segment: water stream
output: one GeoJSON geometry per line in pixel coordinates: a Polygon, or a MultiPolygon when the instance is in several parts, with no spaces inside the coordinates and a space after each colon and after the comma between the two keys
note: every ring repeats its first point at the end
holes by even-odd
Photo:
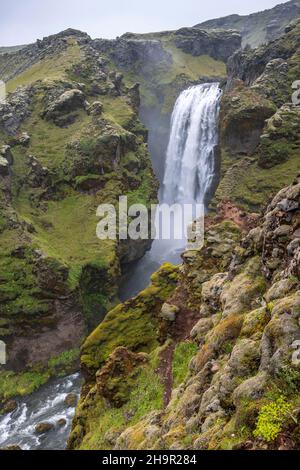
{"type": "MultiPolygon", "coordinates": [[[[216,146],[218,142],[218,120],[220,104],[221,91],[218,84],[204,84],[189,88],[180,94],[175,105],[172,117],[170,137],[166,160],[166,165],[161,198],[161,202],[171,204],[178,203],[197,203],[206,204],[214,189],[216,173],[216,146]]],[[[18,409],[0,419],[0,449],[12,445],[19,445],[23,450],[44,449],[60,450],[65,448],[74,413],[74,408],[69,408],[63,403],[68,393],[74,393],[79,396],[81,384],[80,373],[64,378],[53,380],[25,399],[18,401],[18,409]],[[35,433],[35,426],[42,422],[49,422],[54,425],[54,429],[47,433],[40,436],[35,433]],[[63,418],[66,422],[61,428],[57,422],[63,418]]],[[[152,248],[124,277],[120,291],[120,299],[124,301],[134,296],[149,284],[150,277],[165,261],[177,264],[181,262],[181,254],[184,249],[186,240],[166,240],[158,239],[153,242],[152,248]]]]}

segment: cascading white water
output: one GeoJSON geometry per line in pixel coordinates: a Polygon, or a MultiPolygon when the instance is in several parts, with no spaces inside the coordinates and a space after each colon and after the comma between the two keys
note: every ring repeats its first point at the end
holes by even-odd
{"type": "Polygon", "coordinates": [[[218,122],[220,107],[220,100],[222,93],[218,83],[213,83],[194,86],[182,92],[176,102],[172,116],[170,137],[167,151],[166,164],[162,196],[163,202],[168,204],[181,203],[187,204],[192,203],[206,204],[212,188],[216,174],[216,159],[215,152],[218,141],[218,122]]]}
{"type": "MultiPolygon", "coordinates": [[[[202,204],[207,205],[214,189],[216,173],[216,147],[218,143],[218,133],[221,90],[216,82],[192,87],[181,93],[175,105],[172,117],[170,136],[166,159],[166,166],[161,198],[161,203],[174,204],[202,204]]],[[[181,253],[185,250],[186,240],[168,240],[158,239],[153,242],[151,250],[137,263],[132,271],[128,276],[120,291],[121,299],[126,300],[136,294],[148,285],[151,274],[165,262],[176,264],[181,263],[181,253]]]]}

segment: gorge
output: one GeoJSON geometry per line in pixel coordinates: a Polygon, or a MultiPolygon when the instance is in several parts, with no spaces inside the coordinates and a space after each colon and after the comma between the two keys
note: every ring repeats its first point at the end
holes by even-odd
{"type": "MultiPolygon", "coordinates": [[[[172,116],[171,129],[166,159],[166,173],[164,183],[162,200],[172,205],[179,201],[183,203],[204,202],[208,193],[212,194],[212,183],[215,178],[216,160],[215,149],[218,144],[218,120],[221,91],[218,84],[206,84],[193,87],[182,92],[176,102],[172,116]],[[179,184],[182,192],[174,188],[175,175],[182,174],[179,184]],[[191,174],[190,178],[183,172],[185,167],[191,174]],[[183,171],[177,170],[176,166],[181,167],[183,171]]],[[[64,403],[68,390],[79,395],[80,381],[77,375],[47,385],[40,391],[34,393],[34,400],[27,403],[20,402],[17,409],[0,420],[0,430],[3,429],[0,445],[6,447],[18,443],[22,449],[29,450],[43,448],[56,450],[65,448],[67,440],[67,432],[71,427],[72,408],[64,412],[64,403]],[[35,435],[35,427],[41,422],[45,421],[55,426],[57,422],[62,419],[66,420],[66,424],[61,431],[40,437],[35,435]],[[46,405],[42,404],[44,395],[47,399],[46,405]]],[[[164,262],[181,263],[181,254],[185,248],[186,240],[165,240],[159,239],[154,241],[150,250],[133,268],[122,287],[121,294],[122,302],[130,299],[149,284],[151,276],[160,266],[164,262]]]]}
{"type": "Polygon", "coordinates": [[[0,51],[0,77],[6,81],[8,96],[0,106],[0,338],[7,344],[8,362],[0,371],[0,447],[85,450],[188,449],[299,449],[299,366],[292,361],[293,345],[300,339],[299,318],[300,238],[299,105],[292,102],[293,84],[300,77],[299,40],[300,23],[289,19],[296,0],[254,17],[260,32],[254,36],[271,38],[264,44],[241,48],[249,34],[242,18],[235,19],[239,31],[230,29],[232,19],[215,20],[225,29],[215,29],[215,23],[172,31],[143,34],[128,33],[114,40],[92,39],[85,33],[71,29],[16,50],[0,51]],[[118,208],[119,195],[126,195],[130,204],[143,204],[149,209],[153,203],[205,204],[205,238],[202,250],[186,249],[186,240],[100,241],[95,237],[97,205],[108,202],[118,208]],[[270,28],[269,18],[283,18],[282,27],[270,28]],[[43,423],[52,427],[38,435],[36,427],[43,423]],[[77,395],[69,408],[64,402],[70,393],[77,395]]]}

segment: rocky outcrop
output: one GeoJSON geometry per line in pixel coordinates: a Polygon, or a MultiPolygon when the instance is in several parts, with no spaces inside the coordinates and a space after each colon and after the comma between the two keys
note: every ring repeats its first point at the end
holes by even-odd
{"type": "Polygon", "coordinates": [[[229,60],[228,65],[229,80],[222,99],[221,124],[221,178],[214,202],[228,201],[242,208],[258,212],[285,183],[291,182],[299,168],[299,126],[298,105],[292,104],[293,84],[300,72],[298,35],[300,26],[299,20],[281,38],[257,49],[236,52],[229,60]]]}
{"type": "Polygon", "coordinates": [[[32,90],[30,88],[20,87],[9,100],[0,103],[0,125],[7,133],[11,135],[15,135],[19,129],[23,121],[30,116],[30,107],[32,94],[32,90]]]}
{"type": "Polygon", "coordinates": [[[46,108],[43,115],[44,118],[50,120],[54,121],[58,125],[63,125],[70,124],[74,122],[75,116],[69,116],[66,119],[65,115],[80,109],[86,109],[86,102],[84,94],[81,90],[75,89],[71,89],[61,94],[56,100],[51,102],[46,108]]]}
{"type": "Polygon", "coordinates": [[[171,54],[165,51],[160,40],[154,39],[142,39],[137,36],[129,34],[127,34],[115,40],[106,40],[98,39],[94,41],[94,46],[102,52],[109,54],[116,64],[120,67],[128,70],[133,67],[139,64],[139,67],[149,67],[149,64],[157,65],[162,62],[172,63],[172,58],[171,54]]]}
{"type": "Polygon", "coordinates": [[[0,176],[5,177],[5,176],[9,176],[11,172],[11,167],[13,163],[13,156],[10,149],[10,146],[6,145],[5,145],[0,148],[0,176]]]}
{"type": "Polygon", "coordinates": [[[254,81],[263,74],[261,80],[267,80],[267,85],[271,87],[271,93],[277,95],[286,89],[287,83],[284,83],[284,75],[289,83],[292,83],[291,73],[288,78],[289,64],[292,69],[298,67],[298,62],[291,60],[294,54],[296,54],[299,46],[297,40],[299,29],[299,21],[296,21],[287,31],[282,37],[258,48],[253,50],[243,50],[235,52],[228,62],[229,85],[232,85],[232,79],[237,78],[241,79],[248,85],[252,85],[254,81]],[[277,80],[280,85],[279,91],[274,86],[274,80],[277,80]],[[284,65],[284,61],[289,63],[284,65]]]}
{"type": "Polygon", "coordinates": [[[248,89],[242,86],[236,86],[232,92],[228,93],[223,97],[221,115],[222,147],[232,155],[240,154],[249,155],[253,154],[259,144],[263,129],[265,125],[265,121],[273,115],[276,109],[273,103],[262,97],[252,89],[248,89]]]}
{"type": "Polygon", "coordinates": [[[300,133],[300,111],[299,106],[289,104],[285,104],[266,122],[263,135],[260,138],[260,145],[258,149],[259,157],[259,166],[263,168],[270,168],[288,161],[290,156],[298,147],[298,140],[300,133]]]}
{"type": "MultiPolygon", "coordinates": [[[[110,377],[114,374],[120,350],[116,349],[94,377],[90,376],[83,390],[69,443],[70,448],[129,450],[138,449],[192,449],[196,450],[231,449],[299,449],[299,437],[296,422],[299,416],[298,391],[300,377],[298,363],[292,360],[295,344],[300,338],[299,318],[300,286],[299,255],[300,176],[298,174],[292,185],[280,191],[270,204],[256,226],[248,232],[232,221],[224,221],[214,225],[210,220],[204,247],[200,252],[186,252],[175,291],[165,297],[162,312],[177,312],[174,328],[178,330],[180,319],[186,322],[189,316],[182,308],[182,301],[199,314],[189,326],[188,340],[197,348],[188,358],[179,352],[189,343],[179,343],[169,350],[170,340],[176,342],[176,336],[169,321],[169,341],[160,335],[160,361],[157,371],[171,369],[173,373],[173,391],[166,408],[160,400],[160,392],[154,384],[149,361],[140,365],[139,373],[131,375],[124,401],[107,405],[103,399],[104,389],[95,386],[98,377],[110,377]],[[111,428],[104,425],[111,412],[110,406],[121,409],[111,428]],[[139,392],[147,396],[147,404],[154,408],[144,411],[142,397],[137,411],[134,404],[139,392]],[[179,367],[184,369],[180,383],[175,382],[179,367]],[[150,389],[155,401],[155,407],[147,394],[150,389]],[[94,427],[95,413],[101,426],[94,427]],[[97,441],[93,437],[95,432],[97,441]]],[[[129,351],[124,349],[124,359],[128,367],[135,358],[135,346],[127,343],[129,351]]],[[[92,357],[103,357],[103,343],[99,337],[92,357]]],[[[146,307],[148,303],[146,293],[141,293],[134,302],[146,307]]],[[[106,330],[106,345],[114,338],[106,330]]],[[[81,360],[86,364],[85,346],[81,360]]],[[[170,387],[170,382],[161,380],[165,387],[170,387]]],[[[125,303],[120,312],[128,309],[125,303]]],[[[94,334],[88,342],[100,334],[94,334]]]]}
{"type": "Polygon", "coordinates": [[[71,28],[54,35],[46,37],[30,45],[22,46],[18,51],[11,50],[0,55],[0,78],[6,82],[21,74],[26,70],[46,58],[53,57],[59,54],[67,49],[70,42],[75,41],[80,45],[86,44],[90,39],[87,34],[77,30],[71,28]]]}
{"type": "Polygon", "coordinates": [[[141,257],[151,245],[151,240],[121,246],[113,240],[99,240],[96,235],[98,205],[106,203],[117,206],[119,195],[129,195],[130,204],[143,202],[147,207],[156,202],[157,186],[151,167],[151,162],[146,143],[147,132],[139,120],[139,90],[137,86],[126,87],[121,73],[106,66],[107,59],[102,57],[86,34],[69,30],[27,47],[15,53],[1,56],[0,69],[12,79],[8,84],[9,94],[0,107],[0,241],[2,247],[0,257],[0,336],[7,346],[8,359],[5,370],[1,370],[1,383],[6,383],[0,394],[0,406],[21,389],[23,394],[31,391],[57,373],[70,372],[77,366],[78,348],[85,335],[98,324],[118,298],[118,281],[123,263],[132,262],[141,257]],[[29,371],[34,378],[18,388],[11,383],[22,383],[22,377],[29,371]],[[9,69],[13,62],[16,68],[9,69]]]}
{"type": "Polygon", "coordinates": [[[208,31],[195,28],[184,28],[175,32],[175,42],[176,46],[185,52],[194,56],[208,55],[214,58],[214,59],[226,62],[233,53],[241,47],[241,35],[236,31],[230,31],[218,30],[208,31]]]}

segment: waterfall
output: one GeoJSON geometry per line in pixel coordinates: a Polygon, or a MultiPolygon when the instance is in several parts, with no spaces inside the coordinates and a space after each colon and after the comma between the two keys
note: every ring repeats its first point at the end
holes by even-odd
{"type": "Polygon", "coordinates": [[[206,204],[212,192],[216,173],[216,148],[218,144],[218,122],[220,107],[221,90],[218,83],[196,85],[182,92],[176,102],[171,121],[171,130],[167,154],[162,196],[163,202],[168,204],[181,203],[193,203],[206,204]]]}
{"type": "MultiPolygon", "coordinates": [[[[165,174],[161,197],[161,204],[158,209],[155,223],[159,234],[160,209],[165,204],[174,205],[192,204],[194,208],[199,204],[207,204],[213,192],[216,174],[216,147],[218,143],[218,122],[220,106],[221,91],[217,83],[194,86],[182,92],[176,102],[172,116],[170,137],[167,153],[165,174]]],[[[167,262],[178,264],[182,261],[181,255],[186,247],[186,238],[178,240],[165,240],[160,237],[153,242],[151,250],[138,262],[123,284],[120,290],[121,299],[125,301],[136,294],[147,286],[151,275],[162,263],[167,262]]],[[[178,219],[174,219],[174,228],[178,219]]],[[[178,224],[182,227],[182,219],[178,224]]],[[[165,223],[162,217],[161,222],[165,223]]]]}

